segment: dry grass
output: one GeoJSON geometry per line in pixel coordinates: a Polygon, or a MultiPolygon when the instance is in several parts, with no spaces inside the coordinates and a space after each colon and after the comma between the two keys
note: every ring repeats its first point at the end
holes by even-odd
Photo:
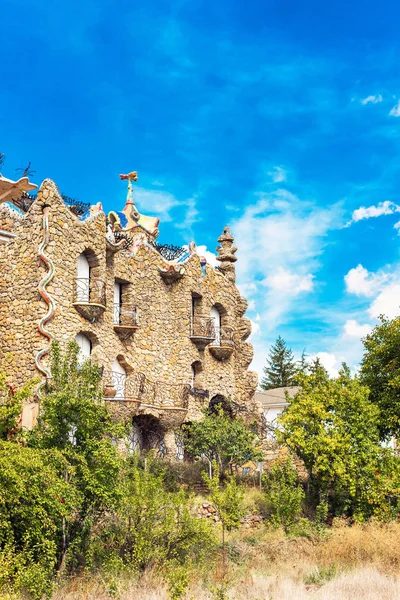
{"type": "MultiPolygon", "coordinates": [[[[307,586],[302,582],[286,576],[266,576],[255,573],[250,573],[247,579],[228,591],[228,599],[233,600],[356,600],[400,600],[400,577],[386,576],[373,568],[367,567],[351,572],[343,573],[320,587],[314,586],[307,586]]],[[[168,600],[169,596],[164,586],[154,578],[146,576],[139,583],[126,585],[120,596],[120,600],[168,600]]],[[[108,595],[100,583],[79,581],[74,586],[61,590],[55,595],[54,600],[111,600],[114,596],[108,595]]],[[[192,587],[186,597],[187,600],[212,600],[212,594],[198,587],[192,587]]]]}
{"type": "MultiPolygon", "coordinates": [[[[279,531],[262,528],[258,530],[242,530],[231,535],[229,541],[229,553],[231,558],[228,575],[229,586],[227,597],[231,600],[355,600],[400,600],[400,523],[383,524],[371,523],[364,526],[343,527],[333,528],[326,539],[314,542],[304,538],[289,538],[279,531]]],[[[53,600],[110,600],[117,597],[121,600],[168,600],[169,596],[163,583],[154,574],[148,573],[138,581],[128,580],[119,584],[119,596],[110,595],[104,582],[97,580],[76,579],[55,593],[53,600]]],[[[186,597],[187,600],[213,600],[213,595],[201,583],[194,581],[186,597]]]]}

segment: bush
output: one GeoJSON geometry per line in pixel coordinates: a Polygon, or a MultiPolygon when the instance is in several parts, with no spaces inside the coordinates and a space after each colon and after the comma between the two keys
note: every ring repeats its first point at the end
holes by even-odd
{"type": "Polygon", "coordinates": [[[263,476],[262,481],[265,492],[267,508],[271,524],[277,527],[282,526],[287,533],[290,528],[299,518],[305,496],[304,491],[299,481],[296,468],[290,456],[285,457],[281,457],[274,461],[270,469],[263,476]]]}
{"type": "Polygon", "coordinates": [[[166,577],[175,598],[183,589],[188,569],[211,558],[217,549],[217,543],[210,524],[193,516],[190,511],[188,495],[182,489],[176,492],[166,490],[164,483],[165,472],[157,464],[157,472],[153,472],[151,458],[147,459],[146,469],[141,464],[137,456],[124,462],[120,476],[120,485],[121,501],[117,510],[102,522],[98,532],[94,532],[91,548],[92,566],[102,568],[106,565],[118,565],[122,569],[142,571],[151,566],[159,567],[166,577]]]}
{"type": "Polygon", "coordinates": [[[73,519],[75,509],[80,499],[79,493],[65,480],[66,462],[57,450],[40,450],[21,447],[13,442],[0,442],[0,590],[8,588],[29,593],[31,597],[40,599],[43,594],[50,594],[52,577],[57,566],[63,520],[70,523],[73,519]]]}

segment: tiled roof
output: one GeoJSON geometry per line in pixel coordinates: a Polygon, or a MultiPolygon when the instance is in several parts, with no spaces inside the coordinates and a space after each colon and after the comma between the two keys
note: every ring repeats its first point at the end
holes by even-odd
{"type": "Polygon", "coordinates": [[[290,386],[288,387],[283,387],[262,391],[256,391],[255,395],[255,399],[263,405],[284,404],[288,403],[287,402],[285,391],[288,393],[289,397],[293,397],[299,390],[299,386],[290,386]]]}

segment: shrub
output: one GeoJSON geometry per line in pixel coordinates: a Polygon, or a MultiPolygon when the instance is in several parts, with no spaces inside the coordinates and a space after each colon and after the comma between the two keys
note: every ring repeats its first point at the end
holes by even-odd
{"type": "Polygon", "coordinates": [[[269,471],[265,472],[262,479],[263,486],[265,491],[267,508],[270,522],[275,526],[282,526],[286,532],[298,519],[301,512],[302,504],[305,496],[304,491],[299,481],[296,468],[290,456],[281,457],[274,461],[269,471]]]}

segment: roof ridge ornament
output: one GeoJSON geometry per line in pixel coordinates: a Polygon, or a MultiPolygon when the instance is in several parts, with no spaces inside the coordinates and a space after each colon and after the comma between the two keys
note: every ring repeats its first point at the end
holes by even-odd
{"type": "Polygon", "coordinates": [[[133,190],[132,181],[138,181],[138,175],[137,171],[133,171],[127,174],[120,174],[120,179],[123,180],[127,180],[128,182],[128,189],[127,194],[126,205],[135,205],[133,193],[133,190]]]}
{"type": "Polygon", "coordinates": [[[28,192],[37,189],[37,185],[30,182],[28,177],[24,176],[16,181],[11,180],[6,178],[0,173],[0,204],[7,202],[12,202],[21,199],[24,192],[28,192]]]}
{"type": "Polygon", "coordinates": [[[235,254],[237,250],[237,247],[233,246],[234,239],[228,226],[225,226],[222,235],[217,239],[220,244],[216,247],[217,253],[216,260],[221,263],[219,268],[231,281],[235,282],[235,268],[234,264],[237,260],[235,254]]]}

